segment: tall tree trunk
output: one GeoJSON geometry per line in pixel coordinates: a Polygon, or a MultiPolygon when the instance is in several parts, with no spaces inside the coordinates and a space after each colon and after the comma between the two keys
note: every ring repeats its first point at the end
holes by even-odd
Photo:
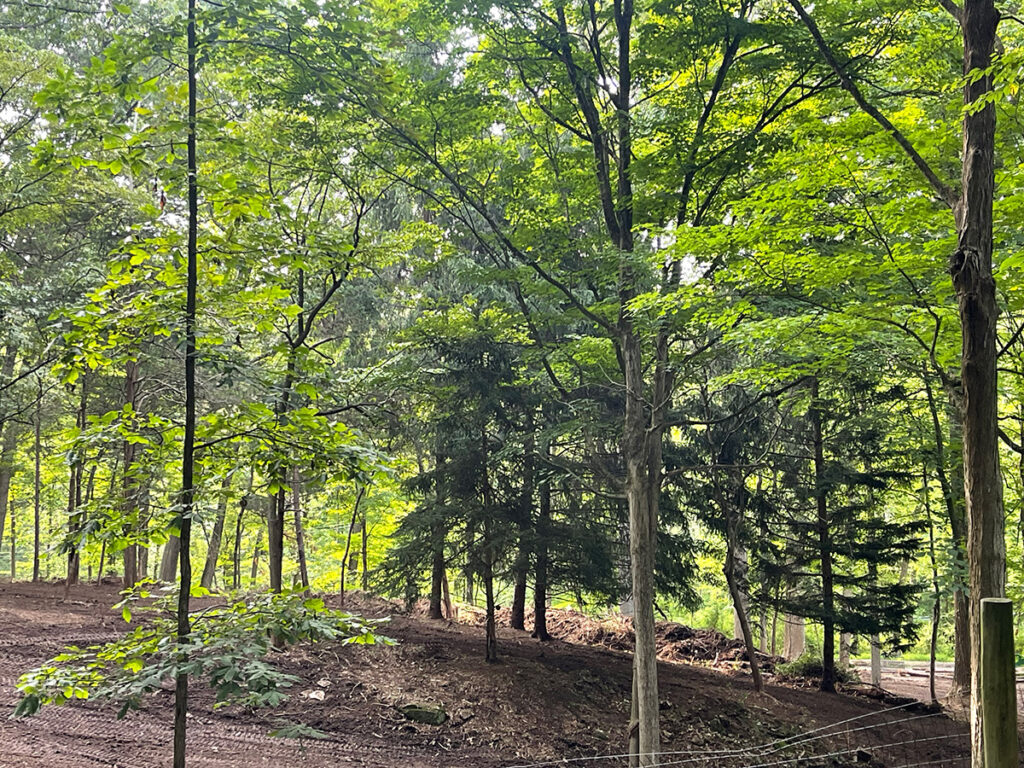
{"type": "MultiPolygon", "coordinates": [[[[268,555],[269,581],[271,590],[275,592],[281,592],[283,587],[283,543],[285,508],[286,510],[284,485],[275,494],[269,497],[267,509],[268,555]]],[[[282,485],[285,478],[281,478],[282,485]]]]}
{"type": "Polygon", "coordinates": [[[530,531],[532,516],[534,489],[534,456],[535,446],[531,428],[524,442],[523,469],[523,485],[520,502],[518,506],[516,520],[518,531],[517,550],[513,565],[514,587],[510,621],[511,628],[525,631],[525,609],[530,556],[530,531]]]}
{"type": "Polygon", "coordinates": [[[660,494],[660,432],[653,440],[644,395],[643,359],[639,341],[631,331],[623,334],[622,345],[625,365],[626,409],[623,433],[622,451],[626,469],[626,488],[630,525],[630,552],[635,643],[634,656],[638,749],[638,766],[656,765],[660,750],[660,727],[654,606],[654,565],[656,541],[658,498],[660,494]],[[651,469],[656,465],[658,477],[652,477],[651,469]]]}
{"type": "Polygon", "coordinates": [[[212,589],[216,572],[216,567],[219,559],[226,516],[228,498],[230,494],[231,477],[229,472],[223,479],[219,495],[215,521],[208,545],[207,555],[200,583],[203,588],[212,589]]]}
{"type": "Polygon", "coordinates": [[[249,585],[251,590],[255,587],[258,574],[259,562],[259,557],[261,553],[262,541],[262,527],[257,532],[257,538],[254,546],[250,574],[250,581],[249,585]]]}
{"type": "Polygon", "coordinates": [[[250,473],[246,489],[240,500],[237,518],[232,555],[232,590],[241,590],[241,559],[242,537],[245,515],[251,496],[254,477],[254,468],[250,467],[250,473]]]}
{"type": "Polygon", "coordinates": [[[40,577],[40,550],[41,528],[41,408],[43,396],[42,378],[37,376],[38,387],[34,420],[34,471],[33,494],[33,521],[34,525],[33,548],[33,569],[32,582],[38,582],[40,577]]]}
{"type": "Polygon", "coordinates": [[[346,541],[346,545],[340,567],[339,587],[339,606],[344,607],[348,559],[351,546],[354,525],[357,517],[361,500],[365,491],[365,486],[360,485],[358,488],[350,521],[346,541]]]}
{"type": "Polygon", "coordinates": [[[947,454],[939,412],[927,368],[923,369],[923,378],[932,422],[936,471],[950,527],[952,551],[951,564],[954,610],[954,659],[953,678],[947,700],[952,706],[961,707],[969,701],[971,676],[970,625],[967,575],[967,526],[964,497],[961,393],[953,388],[946,389],[946,404],[950,450],[947,454]]]}
{"type": "MultiPolygon", "coordinates": [[[[748,622],[750,615],[750,604],[749,593],[746,586],[748,582],[748,559],[746,549],[742,541],[737,541],[734,549],[730,554],[727,535],[727,561],[731,554],[733,576],[740,586],[738,594],[742,611],[747,617],[748,622]]],[[[734,605],[733,614],[733,639],[743,640],[744,638],[739,612],[736,608],[735,599],[733,598],[734,605]]]]}
{"type": "MultiPolygon", "coordinates": [[[[122,586],[126,589],[132,588],[139,580],[135,531],[139,523],[139,482],[134,465],[136,460],[136,443],[125,438],[122,445],[123,463],[122,504],[126,522],[123,527],[123,533],[129,544],[123,549],[123,577],[122,586]]],[[[135,411],[138,399],[139,370],[137,361],[129,360],[125,366],[125,381],[124,402],[133,414],[132,421],[135,422],[135,411]]],[[[127,426],[133,427],[134,423],[127,426]]]]}
{"type": "MultiPolygon", "coordinates": [[[[278,489],[268,510],[268,560],[270,587],[273,592],[280,592],[283,587],[283,570],[284,530],[287,510],[286,486],[288,479],[288,469],[281,468],[277,477],[278,489]]],[[[295,381],[296,359],[296,347],[293,345],[289,347],[286,371],[279,400],[276,409],[276,418],[279,425],[283,422],[284,417],[288,413],[292,387],[295,381]]]]}
{"type": "Polygon", "coordinates": [[[175,583],[178,576],[181,543],[178,535],[172,535],[168,539],[164,547],[162,557],[160,562],[159,579],[162,583],[169,584],[175,583]]]}
{"type": "Polygon", "coordinates": [[[494,547],[492,517],[496,512],[490,481],[489,465],[490,455],[488,438],[485,423],[481,436],[481,447],[483,519],[482,578],[484,583],[486,620],[485,625],[485,659],[489,662],[498,661],[497,647],[494,586],[495,545],[494,547]]]}
{"type": "Polygon", "coordinates": [[[0,447],[0,542],[2,542],[8,507],[11,494],[11,486],[15,471],[14,464],[15,453],[17,445],[17,438],[16,425],[9,420],[3,427],[2,449],[0,447]]]}
{"type": "MultiPolygon", "coordinates": [[[[963,156],[961,201],[956,211],[959,245],[950,259],[950,270],[958,303],[962,335],[961,377],[963,392],[963,434],[965,490],[968,526],[968,554],[970,593],[972,696],[971,702],[972,766],[979,768],[983,765],[982,740],[980,658],[980,616],[981,598],[1005,596],[1005,550],[1003,501],[998,446],[997,331],[998,312],[992,268],[993,240],[994,151],[996,120],[995,106],[991,101],[980,108],[966,110],[963,120],[963,156]]],[[[960,14],[963,37],[964,74],[983,72],[991,66],[999,15],[992,0],[965,0],[960,14]]],[[[963,102],[970,107],[992,90],[991,76],[966,77],[963,102]]]]}
{"type": "MultiPolygon", "coordinates": [[[[474,565],[472,557],[467,555],[466,561],[463,573],[465,581],[464,590],[464,601],[470,605],[475,605],[474,565]]],[[[475,521],[471,519],[467,522],[465,536],[465,550],[468,554],[473,551],[475,545],[476,529],[475,521]]]]}
{"type": "Polygon", "coordinates": [[[14,498],[12,496],[10,500],[10,575],[12,584],[16,578],[16,566],[17,562],[16,547],[17,543],[16,528],[16,519],[14,498]]]}
{"type": "MultiPolygon", "coordinates": [[[[11,484],[14,473],[14,461],[17,444],[17,426],[7,413],[0,412],[0,543],[2,543],[11,484]]],[[[10,381],[13,376],[16,362],[16,349],[10,344],[6,350],[0,374],[4,383],[10,381]]]]}
{"type": "Polygon", "coordinates": [[[446,484],[444,478],[446,456],[440,448],[440,440],[435,454],[434,518],[430,528],[431,566],[431,586],[429,598],[428,617],[435,620],[443,619],[442,604],[443,583],[446,579],[446,566],[444,550],[445,534],[445,521],[440,516],[446,502],[446,484]]]}
{"type": "Polygon", "coordinates": [[[922,461],[922,489],[929,540],[929,557],[931,569],[933,596],[934,601],[932,609],[930,641],[929,648],[929,681],[930,699],[933,704],[937,704],[936,689],[936,653],[938,638],[938,630],[941,617],[941,592],[936,561],[935,542],[935,532],[930,503],[930,491],[927,464],[922,461]]]}
{"type": "Polygon", "coordinates": [[[296,551],[299,567],[300,581],[304,589],[309,589],[309,578],[306,554],[304,528],[301,501],[301,477],[297,466],[292,466],[292,508],[296,541],[296,551]]]}
{"type": "Polygon", "coordinates": [[[443,528],[436,524],[431,531],[432,548],[431,587],[429,601],[428,618],[438,620],[443,619],[443,586],[446,579],[443,540],[443,528]]]}
{"type": "MultiPolygon", "coordinates": [[[[80,552],[78,540],[82,522],[84,462],[84,456],[76,451],[70,468],[71,478],[69,485],[68,520],[69,541],[68,560],[65,589],[65,597],[69,587],[78,583],[80,566],[80,552]]],[[[81,378],[80,398],[77,419],[77,425],[80,432],[85,430],[87,422],[87,377],[83,374],[81,378]]]]}
{"type": "MultiPolygon", "coordinates": [[[[361,556],[361,589],[365,592],[369,592],[368,559],[368,543],[369,535],[367,515],[365,508],[362,517],[361,556]]],[[[450,601],[447,594],[447,579],[445,579],[444,589],[445,591],[445,601],[449,606],[449,617],[450,615],[450,601]]]]}
{"type": "Polygon", "coordinates": [[[820,688],[823,692],[835,692],[836,675],[835,670],[835,649],[834,584],[833,580],[830,523],[827,504],[826,474],[822,428],[822,413],[818,378],[814,377],[811,384],[812,401],[809,415],[811,420],[813,436],[814,465],[814,485],[816,505],[816,524],[820,560],[823,627],[822,658],[822,678],[820,688]]]}
{"type": "Polygon", "coordinates": [[[740,527],[742,523],[739,512],[727,504],[727,551],[724,572],[732,599],[736,617],[740,626],[741,633],[748,655],[755,692],[761,694],[764,688],[755,646],[750,626],[745,589],[745,579],[739,572],[736,553],[741,549],[740,527]]]}
{"type": "Polygon", "coordinates": [[[546,619],[548,584],[549,545],[551,512],[551,480],[545,477],[539,487],[539,498],[534,570],[535,575],[534,588],[534,622],[532,636],[541,641],[547,641],[551,639],[548,632],[546,619]]]}
{"type": "Polygon", "coordinates": [[[232,589],[237,590],[241,588],[241,551],[244,514],[248,504],[249,496],[251,489],[251,482],[248,490],[242,497],[239,503],[239,508],[237,517],[232,555],[232,589]]]}
{"type": "MultiPolygon", "coordinates": [[[[185,416],[183,441],[181,506],[183,514],[180,529],[180,584],[177,609],[178,662],[184,666],[189,661],[186,649],[191,633],[189,611],[192,571],[190,552],[192,513],[194,502],[194,448],[196,417],[196,327],[198,236],[197,106],[197,62],[196,0],[187,0],[187,73],[188,95],[187,160],[187,187],[188,207],[185,327],[185,364],[184,368],[185,416]]],[[[175,681],[174,749],[173,768],[186,768],[186,728],[188,704],[188,672],[178,671],[175,681]]]]}

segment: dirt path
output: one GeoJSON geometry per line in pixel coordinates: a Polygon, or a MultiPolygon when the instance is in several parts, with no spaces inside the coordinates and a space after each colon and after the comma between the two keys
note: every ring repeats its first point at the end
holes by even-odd
{"type": "MultiPolygon", "coordinates": [[[[303,679],[288,702],[276,710],[212,710],[212,694],[196,684],[189,730],[190,768],[371,766],[375,768],[486,768],[622,751],[632,669],[627,653],[557,642],[540,644],[519,631],[500,630],[501,663],[484,663],[482,633],[474,627],[397,616],[385,631],[400,642],[396,647],[359,647],[324,644],[293,649],[274,660],[303,679]],[[417,725],[404,719],[395,706],[406,703],[441,705],[451,718],[442,726],[417,725]],[[329,740],[296,742],[267,735],[282,721],[305,724],[329,734],[329,740]]],[[[709,750],[764,743],[877,710],[880,704],[860,697],[822,695],[809,690],[774,687],[770,699],[754,696],[748,679],[685,665],[667,664],[661,668],[665,750],[709,750]]],[[[172,705],[170,692],[150,696],[142,710],[117,721],[114,707],[89,704],[47,709],[30,720],[0,719],[0,768],[155,768],[169,765],[172,705]]],[[[108,608],[117,600],[115,587],[73,589],[69,603],[61,603],[62,588],[54,585],[0,584],[0,709],[14,707],[16,678],[54,655],[67,643],[88,644],[114,638],[124,625],[108,608]]],[[[865,744],[885,742],[889,732],[858,734],[865,744]]],[[[386,605],[364,600],[363,612],[379,615],[386,605]]],[[[940,727],[933,719],[916,726],[923,734],[940,727]]],[[[590,768],[606,768],[620,761],[590,762],[590,768]]],[[[901,713],[883,715],[895,722],[901,713]]]]}

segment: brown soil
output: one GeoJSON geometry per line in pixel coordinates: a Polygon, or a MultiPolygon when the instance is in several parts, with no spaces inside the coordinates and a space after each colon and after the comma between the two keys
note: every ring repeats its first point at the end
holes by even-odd
{"type": "MultiPolygon", "coordinates": [[[[417,768],[459,766],[487,768],[623,751],[630,685],[630,658],[626,652],[560,642],[540,643],[521,632],[499,629],[500,663],[484,663],[482,633],[478,627],[397,615],[384,631],[399,642],[394,648],[323,644],[293,648],[275,660],[304,681],[277,710],[212,709],[212,695],[199,683],[194,684],[189,731],[190,768],[237,768],[241,766],[417,768]],[[451,717],[440,727],[408,722],[396,707],[410,703],[442,706],[451,717]],[[307,725],[329,734],[328,740],[296,742],[268,735],[282,721],[307,725]]],[[[884,705],[863,697],[821,694],[806,689],[772,686],[769,697],[756,697],[746,675],[666,662],[660,669],[664,750],[710,750],[762,744],[879,710],[884,705]]],[[[170,693],[151,696],[142,710],[117,721],[114,705],[89,704],[47,708],[28,720],[0,719],[0,768],[152,768],[169,765],[172,707],[170,693]]],[[[116,587],[78,587],[63,604],[61,585],[0,585],[0,707],[12,708],[18,696],[13,686],[19,674],[53,656],[66,644],[89,644],[114,638],[125,625],[109,608],[116,600],[116,587]]],[[[895,710],[859,722],[905,721],[902,725],[858,732],[856,746],[885,744],[903,735],[947,737],[954,726],[943,717],[923,718],[906,726],[907,710],[895,710]]],[[[348,609],[380,616],[393,610],[389,603],[350,595],[348,609]]],[[[849,746],[850,734],[818,743],[816,750],[849,746]]],[[[582,763],[589,768],[625,764],[615,760],[582,763]]],[[[923,760],[928,748],[915,748],[906,753],[923,760]]]]}
{"type": "MultiPolygon", "coordinates": [[[[696,629],[668,621],[656,623],[658,656],[660,660],[691,664],[699,664],[726,669],[749,668],[745,644],[740,640],[732,639],[715,629],[696,629]]],[[[621,651],[632,651],[634,636],[631,619],[614,613],[598,618],[569,609],[549,609],[547,613],[547,627],[551,635],[569,643],[604,647],[621,651]]],[[[478,609],[467,610],[463,606],[459,619],[465,623],[481,626],[485,623],[485,611],[478,609]]],[[[755,651],[761,670],[769,672],[783,659],[755,651]]],[[[498,623],[508,625],[511,615],[510,609],[501,609],[495,612],[498,623]]],[[[426,601],[417,605],[417,612],[426,615],[426,601]]],[[[532,623],[532,611],[526,615],[527,627],[532,623]]]]}

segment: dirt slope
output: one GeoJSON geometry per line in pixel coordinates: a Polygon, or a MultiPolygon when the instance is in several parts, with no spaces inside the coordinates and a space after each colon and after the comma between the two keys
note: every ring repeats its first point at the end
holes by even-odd
{"type": "MultiPolygon", "coordinates": [[[[266,766],[410,768],[452,766],[494,767],[624,751],[631,664],[628,653],[561,642],[539,643],[520,632],[500,630],[500,663],[484,663],[482,631],[475,627],[397,615],[386,631],[400,643],[396,647],[306,646],[280,654],[276,661],[305,680],[285,705],[274,711],[211,710],[212,696],[196,685],[189,737],[192,767],[199,768],[266,766]],[[266,735],[283,720],[312,726],[330,735],[330,740],[295,742],[266,735]],[[396,707],[407,704],[441,705],[450,717],[443,725],[419,725],[406,720],[396,707]]],[[[773,687],[768,698],[754,696],[747,678],[680,664],[662,665],[664,750],[708,750],[760,744],[877,710],[882,705],[858,696],[825,696],[809,690],[773,687]]],[[[169,765],[172,704],[170,694],[158,694],[139,712],[117,722],[113,708],[90,705],[48,709],[33,719],[17,721],[0,719],[0,768],[152,768],[169,765]]],[[[97,642],[114,636],[124,625],[108,608],[116,599],[116,588],[81,587],[73,590],[68,605],[61,602],[62,588],[50,585],[0,584],[0,707],[10,709],[17,698],[13,686],[18,674],[57,653],[63,644],[97,642]]],[[[947,734],[952,726],[941,718],[924,718],[914,726],[914,735],[947,734]]],[[[893,733],[870,731],[857,737],[866,743],[884,743],[893,733]]],[[[388,608],[380,601],[363,601],[361,607],[370,616],[388,608]]],[[[870,721],[906,719],[903,710],[873,717],[870,721]]],[[[624,764],[617,760],[584,763],[591,768],[624,764]]]]}

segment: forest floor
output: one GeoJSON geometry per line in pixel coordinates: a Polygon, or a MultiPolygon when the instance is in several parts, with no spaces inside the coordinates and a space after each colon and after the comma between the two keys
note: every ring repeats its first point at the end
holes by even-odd
{"type": "MultiPolygon", "coordinates": [[[[200,683],[194,683],[189,730],[190,768],[373,766],[379,768],[498,767],[623,751],[632,669],[628,653],[557,641],[540,643],[521,632],[499,629],[499,663],[485,664],[482,628],[399,614],[383,630],[399,643],[392,647],[305,645],[280,653],[275,662],[303,679],[287,702],[275,710],[212,709],[213,695],[200,683]],[[450,717],[442,726],[422,725],[407,721],[397,708],[408,703],[442,706],[450,717]],[[300,723],[327,733],[329,739],[296,741],[268,735],[283,722],[300,723]]],[[[761,744],[881,710],[888,704],[861,696],[821,694],[806,686],[770,686],[768,696],[755,696],[748,676],[689,664],[665,663],[660,667],[664,750],[731,748],[761,744]]],[[[46,708],[33,719],[12,720],[0,715],[0,768],[153,768],[170,765],[172,694],[169,688],[149,698],[141,710],[117,721],[115,706],[88,703],[46,708]]],[[[65,604],[62,584],[0,584],[0,708],[12,709],[18,697],[14,686],[19,675],[56,654],[66,644],[84,645],[113,639],[126,625],[110,607],[118,599],[116,586],[73,588],[65,604]]],[[[943,717],[922,718],[915,724],[914,736],[944,738],[954,726],[943,717]]],[[[348,608],[371,616],[389,613],[390,604],[353,595],[348,608]]],[[[858,734],[858,745],[884,744],[893,731],[881,728],[858,734]]],[[[891,710],[872,716],[871,722],[906,720],[906,710],[891,710]]],[[[597,768],[625,763],[602,761],[583,764],[597,768]]]]}

